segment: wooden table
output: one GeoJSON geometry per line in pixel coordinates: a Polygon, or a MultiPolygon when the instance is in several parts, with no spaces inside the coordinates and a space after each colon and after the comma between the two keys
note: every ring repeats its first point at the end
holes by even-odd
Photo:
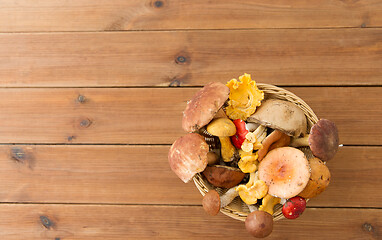
{"type": "Polygon", "coordinates": [[[309,202],[307,211],[298,219],[277,221],[270,239],[382,239],[382,0],[341,1],[325,0],[320,1],[180,0],[38,0],[28,1],[2,0],[0,4],[0,201],[0,239],[53,239],[254,239],[247,234],[243,223],[221,214],[215,217],[206,216],[201,206],[201,196],[193,183],[184,184],[170,170],[167,160],[168,147],[178,137],[185,134],[181,128],[182,112],[187,101],[202,86],[211,81],[225,82],[244,73],[250,73],[257,82],[273,84],[288,89],[306,101],[319,117],[333,120],[338,126],[343,147],[328,165],[332,173],[332,182],[327,191],[309,202]]]}

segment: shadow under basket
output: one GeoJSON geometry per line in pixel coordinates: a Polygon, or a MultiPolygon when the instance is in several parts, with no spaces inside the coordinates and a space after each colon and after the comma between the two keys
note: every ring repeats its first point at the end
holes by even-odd
{"type": "MultiPolygon", "coordinates": [[[[318,119],[311,108],[300,98],[294,94],[282,88],[267,84],[262,84],[257,84],[258,88],[264,92],[264,99],[278,99],[290,102],[298,106],[304,113],[307,119],[307,126],[306,133],[310,133],[309,132],[312,126],[318,122],[318,119]]],[[[239,198],[241,197],[236,197],[227,207],[221,208],[221,212],[226,215],[237,220],[244,221],[250,212],[248,206],[239,198]]],[[[202,174],[198,173],[193,178],[194,183],[200,192],[203,196],[210,190],[214,189],[220,194],[225,193],[228,189],[217,188],[213,186],[206,180],[202,174]]],[[[273,220],[276,221],[284,218],[282,211],[282,204],[277,204],[274,209],[273,220]]],[[[304,152],[308,159],[314,156],[308,147],[304,147],[299,149],[304,152]]],[[[306,199],[307,202],[310,199],[306,199]]]]}

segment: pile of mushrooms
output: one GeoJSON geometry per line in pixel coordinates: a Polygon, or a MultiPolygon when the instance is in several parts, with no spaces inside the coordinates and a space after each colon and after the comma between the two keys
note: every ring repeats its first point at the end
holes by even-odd
{"type": "Polygon", "coordinates": [[[325,119],[319,120],[310,130],[308,135],[307,122],[305,114],[298,106],[290,102],[276,99],[264,99],[264,93],[259,90],[248,74],[244,74],[239,80],[234,79],[225,84],[214,82],[208,84],[196,93],[188,103],[183,113],[182,127],[188,133],[175,141],[169,151],[168,159],[171,168],[182,181],[188,183],[198,172],[215,188],[208,191],[203,198],[202,205],[206,212],[211,215],[217,215],[221,209],[230,204],[235,198],[239,198],[247,205],[250,212],[244,224],[249,233],[256,237],[266,237],[272,232],[274,207],[278,204],[283,204],[282,212],[287,219],[294,219],[301,215],[305,208],[306,199],[313,198],[325,190],[330,181],[330,173],[325,162],[333,158],[339,146],[338,132],[334,123],[325,119]],[[309,159],[300,148],[308,146],[315,157],[309,159]]]}

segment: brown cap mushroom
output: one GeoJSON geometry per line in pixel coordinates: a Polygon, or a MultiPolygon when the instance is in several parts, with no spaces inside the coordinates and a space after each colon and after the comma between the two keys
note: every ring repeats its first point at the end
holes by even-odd
{"type": "Polygon", "coordinates": [[[214,216],[218,214],[221,208],[225,207],[226,206],[230,203],[231,203],[234,198],[238,196],[238,194],[235,189],[236,188],[231,188],[225,193],[221,196],[219,196],[218,192],[215,190],[211,190],[204,195],[203,199],[202,204],[205,211],[210,215],[214,216]]]}
{"type": "Polygon", "coordinates": [[[183,117],[182,124],[183,129],[188,132],[193,132],[198,130],[210,122],[218,111],[223,105],[228,98],[229,94],[229,88],[222,83],[218,82],[211,82],[198,91],[188,103],[183,113],[183,117]]]}
{"type": "Polygon", "coordinates": [[[320,119],[311,129],[309,135],[303,138],[294,139],[290,145],[295,147],[304,146],[309,146],[314,156],[315,156],[323,161],[327,161],[333,158],[337,151],[339,146],[339,139],[338,132],[337,128],[335,124],[329,120],[325,119],[320,119]]]}
{"type": "Polygon", "coordinates": [[[235,186],[241,182],[245,176],[245,173],[244,173],[239,169],[226,166],[218,165],[214,165],[216,166],[207,166],[205,170],[201,173],[205,176],[208,182],[217,187],[227,188],[231,188],[235,186]]]}
{"type": "Polygon", "coordinates": [[[171,168],[182,181],[186,183],[186,182],[190,181],[195,174],[201,172],[206,168],[207,164],[207,155],[209,151],[209,147],[202,136],[196,133],[190,133],[177,139],[172,145],[169,151],[168,158],[169,163],[171,168]]]}
{"type": "Polygon", "coordinates": [[[248,232],[253,236],[258,238],[262,238],[266,237],[271,234],[271,233],[273,229],[273,219],[272,215],[267,212],[263,211],[252,211],[247,217],[245,221],[245,226],[248,232]]]}
{"type": "Polygon", "coordinates": [[[279,130],[290,136],[297,137],[305,134],[307,130],[307,121],[304,113],[299,107],[294,104],[290,102],[276,99],[269,99],[262,102],[261,106],[256,110],[257,111],[246,120],[249,122],[255,122],[268,127],[279,130]]]}

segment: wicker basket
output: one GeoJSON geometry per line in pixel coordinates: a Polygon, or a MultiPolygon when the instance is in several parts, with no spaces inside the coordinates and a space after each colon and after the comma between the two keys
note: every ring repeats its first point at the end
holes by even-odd
{"type": "MultiPolygon", "coordinates": [[[[258,88],[264,92],[265,99],[276,99],[285,100],[293,103],[297,105],[304,113],[308,121],[307,132],[309,132],[310,128],[318,121],[317,117],[309,106],[301,99],[292,93],[286,90],[272,85],[257,83],[258,88]]],[[[227,206],[219,210],[224,214],[230,217],[241,221],[245,221],[246,217],[250,212],[247,205],[238,197],[237,197],[227,206]]],[[[211,189],[215,189],[220,194],[224,193],[225,189],[217,188],[213,186],[200,174],[196,174],[193,179],[196,186],[200,192],[203,196],[211,189]]],[[[282,206],[280,203],[275,206],[273,217],[274,221],[280,220],[284,217],[281,210],[282,206]]],[[[309,148],[302,148],[301,150],[310,158],[312,154],[309,148]]]]}

